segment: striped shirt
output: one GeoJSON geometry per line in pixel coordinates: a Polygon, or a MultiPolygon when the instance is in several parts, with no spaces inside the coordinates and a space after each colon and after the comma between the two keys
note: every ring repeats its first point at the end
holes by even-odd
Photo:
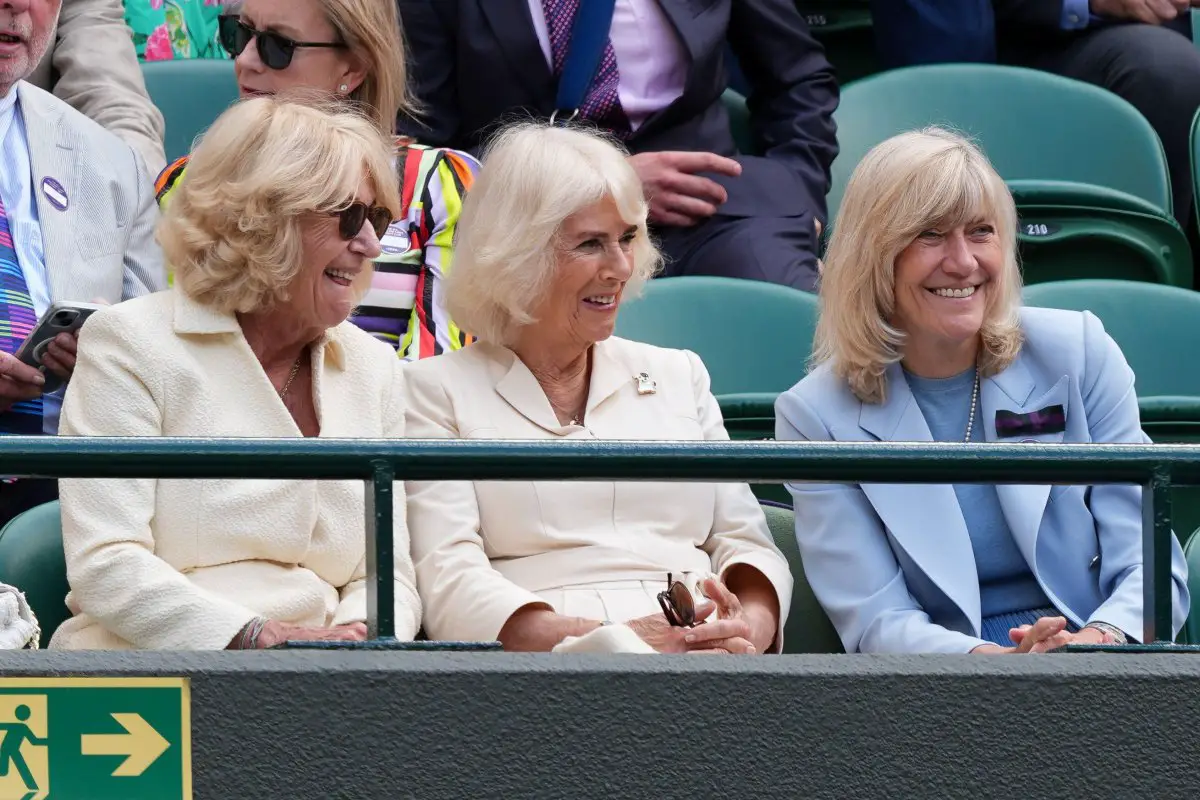
{"type": "MultiPolygon", "coordinates": [[[[375,262],[371,286],[352,320],[357,326],[392,345],[403,360],[415,360],[462,348],[474,340],[448,317],[442,303],[442,281],[452,268],[454,235],[465,194],[479,168],[479,162],[469,153],[400,142],[397,167],[402,199],[402,217],[393,223],[381,241],[382,254],[375,262]]],[[[189,159],[185,156],[166,168],[155,183],[159,206],[164,208],[170,194],[184,174],[189,159]]]]}

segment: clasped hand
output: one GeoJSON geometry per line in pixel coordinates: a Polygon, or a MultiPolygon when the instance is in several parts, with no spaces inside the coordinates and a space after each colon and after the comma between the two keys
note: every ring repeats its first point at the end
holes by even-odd
{"type": "MultiPolygon", "coordinates": [[[[267,649],[291,641],[365,641],[367,636],[366,624],[361,622],[348,623],[327,628],[294,625],[273,620],[269,620],[264,623],[255,643],[255,649],[267,649]]],[[[230,643],[230,649],[239,649],[241,633],[230,643]]]]}
{"type": "Polygon", "coordinates": [[[626,623],[644,641],[656,650],[663,653],[740,654],[755,654],[759,651],[752,642],[752,629],[751,620],[739,599],[718,578],[708,578],[702,585],[708,599],[697,604],[695,618],[698,624],[691,628],[672,626],[661,613],[631,620],[626,623]],[[716,619],[710,619],[715,611],[716,619]]]}
{"type": "Polygon", "coordinates": [[[1011,629],[1009,635],[1015,646],[1008,652],[1019,653],[1043,653],[1071,644],[1113,644],[1114,640],[1111,635],[1094,628],[1086,628],[1076,633],[1066,631],[1067,621],[1063,616],[1041,618],[1031,625],[1024,625],[1011,629]]]}

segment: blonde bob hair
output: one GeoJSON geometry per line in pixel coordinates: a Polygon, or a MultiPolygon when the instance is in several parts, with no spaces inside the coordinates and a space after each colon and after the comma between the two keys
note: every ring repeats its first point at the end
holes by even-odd
{"type": "Polygon", "coordinates": [[[1019,319],[1021,282],[1016,253],[1016,211],[1009,189],[980,150],[966,138],[937,126],[894,136],[873,148],[856,167],[847,186],[832,234],[820,280],[820,313],[815,336],[813,363],[831,362],[835,374],[847,381],[853,393],[864,403],[885,402],[887,366],[902,360],[906,335],[891,323],[895,308],[895,260],[924,230],[952,228],[984,219],[994,224],[1003,255],[1002,269],[989,287],[981,332],[980,372],[985,378],[1003,371],[1016,356],[1023,342],[1019,319]]]}
{"type": "Polygon", "coordinates": [[[264,310],[288,299],[288,289],[299,273],[304,260],[302,223],[313,215],[334,213],[353,204],[364,174],[376,193],[375,204],[388,208],[395,218],[401,205],[391,163],[394,147],[363,115],[335,100],[304,96],[302,103],[282,95],[241,101],[222,114],[204,136],[188,163],[187,178],[176,186],[156,232],[167,263],[171,265],[179,289],[198,302],[232,314],[264,310]]]}
{"type": "Polygon", "coordinates": [[[364,112],[371,117],[382,132],[393,136],[398,114],[416,117],[419,107],[408,85],[405,44],[396,3],[391,0],[320,0],[321,7],[340,40],[346,43],[352,57],[359,60],[365,72],[364,82],[349,94],[349,98],[362,106],[364,112]]]}
{"type": "Polygon", "coordinates": [[[632,245],[633,273],[623,291],[623,297],[635,296],[660,265],[660,256],[647,231],[648,208],[639,178],[626,159],[626,152],[602,133],[576,128],[553,127],[545,123],[520,123],[503,129],[488,145],[480,172],[466,197],[459,222],[454,265],[445,282],[444,304],[450,317],[480,340],[502,345],[511,345],[519,328],[537,322],[532,313],[548,290],[558,266],[556,243],[566,218],[595,203],[611,197],[625,223],[638,228],[632,245]]]}

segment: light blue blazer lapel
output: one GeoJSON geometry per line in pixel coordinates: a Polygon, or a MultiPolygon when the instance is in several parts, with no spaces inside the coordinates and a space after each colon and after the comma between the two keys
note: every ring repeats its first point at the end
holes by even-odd
{"type": "MultiPolygon", "coordinates": [[[[895,541],[931,582],[959,608],[978,632],[980,621],[980,594],[973,553],[964,518],[952,486],[945,484],[863,484],[862,489],[895,541]]],[[[883,404],[861,404],[859,426],[882,442],[932,442],[932,435],[898,364],[892,364],[887,371],[888,396],[883,404]]]]}
{"type": "MultiPolygon", "coordinates": [[[[1068,415],[1069,376],[1063,375],[1051,385],[1038,385],[1022,356],[1018,355],[1012,364],[1000,374],[981,382],[982,419],[986,441],[1016,443],[1025,442],[1033,446],[1037,443],[1062,443],[1064,432],[998,439],[995,422],[997,412],[1003,410],[1024,414],[1060,404],[1068,415]]],[[[1036,544],[1051,487],[1047,485],[1025,485],[997,484],[997,492],[999,501],[1012,535],[1030,567],[1037,575],[1036,544]]]]}

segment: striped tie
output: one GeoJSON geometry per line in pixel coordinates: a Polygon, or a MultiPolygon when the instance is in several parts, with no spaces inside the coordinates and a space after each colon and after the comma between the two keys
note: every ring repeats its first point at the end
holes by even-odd
{"type": "MultiPolygon", "coordinates": [[[[579,110],[580,116],[595,122],[622,138],[630,134],[630,124],[620,104],[618,91],[619,72],[611,40],[606,43],[595,77],[579,110]]],[[[590,0],[542,0],[550,41],[554,75],[561,78],[569,48],[573,25],[581,4],[590,0]]]]}
{"type": "MultiPolygon", "coordinates": [[[[7,214],[2,200],[0,200],[0,350],[11,354],[15,353],[37,322],[32,300],[14,246],[7,214]]],[[[43,408],[42,400],[39,396],[36,400],[18,402],[5,413],[0,413],[0,434],[41,434],[43,430],[42,412],[43,408]]]]}

